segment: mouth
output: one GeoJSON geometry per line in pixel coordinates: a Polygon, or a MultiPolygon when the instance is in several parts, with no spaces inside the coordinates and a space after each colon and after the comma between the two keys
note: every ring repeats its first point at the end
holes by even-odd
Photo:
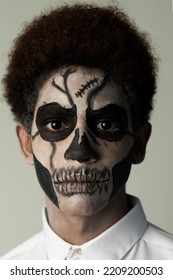
{"type": "Polygon", "coordinates": [[[103,191],[107,192],[108,188],[108,184],[109,180],[104,180],[106,181],[102,181],[90,182],[92,181],[82,182],[77,181],[75,182],[66,181],[59,183],[61,182],[54,182],[55,188],[59,194],[63,195],[64,196],[70,196],[82,194],[83,195],[94,195],[98,190],[99,194],[102,194],[103,191]]]}
{"type": "Polygon", "coordinates": [[[93,195],[97,192],[101,195],[103,191],[107,193],[110,175],[108,170],[104,168],[101,172],[95,168],[89,168],[85,167],[81,168],[77,168],[71,167],[73,168],[69,168],[65,169],[66,168],[59,169],[54,171],[53,177],[53,181],[56,191],[60,194],[64,196],[81,195],[93,195]]]}

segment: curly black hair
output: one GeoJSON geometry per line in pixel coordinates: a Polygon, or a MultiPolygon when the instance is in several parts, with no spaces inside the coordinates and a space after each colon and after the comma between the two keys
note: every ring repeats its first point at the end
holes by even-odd
{"type": "Polygon", "coordinates": [[[34,18],[31,23],[27,24],[21,33],[16,39],[9,57],[9,63],[6,74],[3,79],[4,87],[4,95],[7,102],[10,106],[16,120],[22,123],[30,133],[32,123],[34,110],[39,90],[48,75],[62,66],[67,65],[77,65],[92,68],[101,68],[108,75],[112,77],[117,84],[121,85],[131,104],[132,118],[134,129],[137,130],[148,121],[153,105],[153,97],[156,91],[157,64],[157,60],[154,55],[147,34],[138,30],[134,23],[122,10],[117,7],[100,7],[93,5],[78,4],[74,5],[67,5],[60,7],[34,18]]]}

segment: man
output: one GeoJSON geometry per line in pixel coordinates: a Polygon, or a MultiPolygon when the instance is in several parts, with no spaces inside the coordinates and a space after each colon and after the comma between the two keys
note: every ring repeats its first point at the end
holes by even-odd
{"type": "Polygon", "coordinates": [[[173,237],[147,222],[139,200],[126,194],[125,187],[130,173],[131,165],[141,163],[145,156],[146,146],[151,133],[151,126],[149,119],[152,108],[152,102],[156,89],[157,63],[146,36],[133,24],[123,12],[116,7],[106,8],[84,5],[74,5],[61,7],[37,18],[27,25],[20,36],[16,40],[10,59],[6,75],[4,79],[5,97],[17,121],[16,130],[23,152],[29,164],[34,164],[39,182],[46,195],[46,206],[43,215],[43,232],[36,235],[3,257],[5,259],[173,259],[173,237]]]}

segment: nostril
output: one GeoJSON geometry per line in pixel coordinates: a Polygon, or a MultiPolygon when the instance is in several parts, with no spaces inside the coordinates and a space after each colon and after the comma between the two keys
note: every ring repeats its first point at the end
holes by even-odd
{"type": "Polygon", "coordinates": [[[93,162],[97,160],[98,158],[98,156],[95,150],[91,147],[87,137],[85,133],[84,134],[82,137],[82,140],[80,144],[78,144],[79,136],[79,130],[78,128],[75,132],[75,135],[69,147],[66,151],[64,155],[65,159],[77,160],[77,161],[81,163],[87,161],[93,162]]]}
{"type": "Polygon", "coordinates": [[[82,157],[84,158],[78,157],[80,158],[75,158],[72,160],[77,160],[79,163],[88,162],[94,162],[94,159],[93,161],[89,158],[86,158],[82,157]]]}

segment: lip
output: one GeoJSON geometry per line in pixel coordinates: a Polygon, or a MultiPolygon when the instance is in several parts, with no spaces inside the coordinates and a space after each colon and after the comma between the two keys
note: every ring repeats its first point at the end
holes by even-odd
{"type": "Polygon", "coordinates": [[[98,191],[99,194],[102,194],[103,191],[107,192],[108,188],[108,184],[109,180],[103,180],[101,181],[65,181],[61,182],[57,181],[54,182],[55,189],[56,189],[58,193],[64,196],[83,195],[93,195],[98,191]]]}

